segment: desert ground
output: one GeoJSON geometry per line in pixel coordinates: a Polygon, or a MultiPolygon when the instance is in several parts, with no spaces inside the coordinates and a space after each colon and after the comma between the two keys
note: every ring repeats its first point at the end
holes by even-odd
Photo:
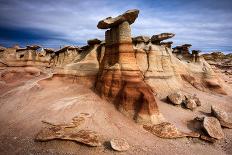
{"type": "MultiPolygon", "coordinates": [[[[141,125],[135,123],[117,111],[113,105],[103,100],[91,90],[80,84],[78,84],[72,80],[67,81],[59,77],[51,77],[51,73],[45,72],[39,76],[34,76],[23,72],[24,68],[7,68],[1,69],[1,75],[6,72],[4,80],[5,84],[1,84],[0,121],[1,130],[0,133],[0,149],[1,154],[200,154],[204,155],[209,153],[217,155],[220,154],[232,154],[232,134],[231,129],[222,129],[225,134],[225,139],[219,141],[213,144],[194,138],[165,139],[159,138],[144,130],[141,125]],[[81,128],[95,130],[103,136],[102,142],[104,142],[101,147],[91,147],[78,143],[70,141],[55,140],[48,142],[35,142],[34,139],[38,131],[47,124],[42,123],[43,120],[57,124],[64,122],[69,122],[76,114],[85,112],[91,116],[81,128]],[[112,150],[109,145],[110,138],[121,137],[126,139],[130,145],[130,149],[125,152],[119,153],[112,150]]],[[[232,99],[232,95],[221,95],[202,92],[195,89],[186,84],[183,91],[186,94],[194,92],[199,97],[202,102],[202,106],[193,112],[179,107],[175,107],[163,101],[158,101],[158,105],[161,112],[168,120],[179,128],[184,131],[190,131],[195,128],[191,125],[191,120],[195,117],[201,115],[208,115],[210,112],[210,106],[214,104],[224,108],[228,113],[232,113],[232,107],[231,103],[232,99]]]]}
{"type": "Polygon", "coordinates": [[[231,62],[232,58],[230,54],[226,55],[220,53],[205,55],[198,50],[190,50],[191,44],[186,44],[172,48],[172,42],[163,42],[174,37],[175,33],[166,33],[156,34],[151,37],[145,36],[132,37],[130,25],[138,18],[139,10],[133,9],[113,18],[109,17],[99,21],[96,28],[105,30],[105,40],[93,39],[87,41],[87,45],[81,47],[75,46],[66,46],[56,50],[35,45],[29,45],[25,47],[15,46],[8,48],[0,47],[0,155],[17,154],[78,154],[82,155],[113,154],[129,154],[133,155],[154,154],[160,155],[165,154],[210,155],[232,154],[232,67],[231,62]],[[123,143],[117,143],[117,139],[123,139],[123,143]]]}

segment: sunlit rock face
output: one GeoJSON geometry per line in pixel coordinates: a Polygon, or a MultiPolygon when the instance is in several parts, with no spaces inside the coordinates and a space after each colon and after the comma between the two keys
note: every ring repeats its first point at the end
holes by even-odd
{"type": "Polygon", "coordinates": [[[176,59],[172,54],[172,50],[164,45],[155,45],[151,43],[140,42],[140,43],[135,44],[134,47],[136,54],[136,60],[139,67],[144,76],[144,80],[152,89],[158,96],[159,97],[164,97],[170,93],[171,92],[178,90],[182,87],[181,83],[179,81],[181,80],[180,76],[176,71],[175,64],[176,66],[176,59]]]}
{"type": "Polygon", "coordinates": [[[99,47],[99,43],[94,43],[96,42],[92,41],[91,44],[81,48],[73,46],[68,46],[63,48],[55,53],[52,59],[53,69],[54,67],[54,73],[58,76],[65,77],[63,78],[70,79],[74,79],[73,81],[80,83],[89,87],[94,87],[94,86],[99,68],[99,63],[97,57],[97,51],[99,47]]]}
{"type": "Polygon", "coordinates": [[[110,18],[100,21],[98,25],[99,28],[109,28],[105,34],[105,53],[102,61],[100,65],[99,73],[96,86],[96,89],[101,96],[113,102],[118,109],[126,115],[134,119],[138,122],[145,123],[160,123],[163,119],[161,114],[159,112],[156,101],[153,94],[152,89],[145,83],[143,75],[140,70],[135,57],[135,52],[133,48],[132,40],[131,35],[130,23],[137,18],[138,10],[131,10],[115,18],[110,18]],[[110,22],[109,21],[110,25],[102,27],[102,22],[109,19],[115,22],[110,22]]]}

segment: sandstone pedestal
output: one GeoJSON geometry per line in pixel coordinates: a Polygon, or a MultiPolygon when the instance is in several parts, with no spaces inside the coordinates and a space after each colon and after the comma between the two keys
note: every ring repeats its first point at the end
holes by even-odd
{"type": "Polygon", "coordinates": [[[138,15],[139,11],[137,10],[131,10],[115,18],[108,18],[99,22],[98,28],[106,29],[111,28],[105,32],[105,54],[101,63],[98,75],[98,81],[97,79],[96,89],[102,98],[112,101],[118,109],[126,115],[134,119],[138,122],[143,123],[154,123],[156,124],[162,122],[162,117],[158,111],[158,107],[151,88],[144,82],[142,74],[136,62],[135,54],[132,43],[130,24],[134,22],[138,15]]]}

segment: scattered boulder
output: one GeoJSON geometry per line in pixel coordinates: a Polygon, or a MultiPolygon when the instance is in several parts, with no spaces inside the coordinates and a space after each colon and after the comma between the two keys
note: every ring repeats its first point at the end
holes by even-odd
{"type": "Polygon", "coordinates": [[[228,114],[224,111],[218,107],[217,107],[213,105],[211,107],[211,111],[212,115],[216,117],[219,121],[222,120],[227,121],[228,119],[228,114]]]}
{"type": "Polygon", "coordinates": [[[181,105],[185,99],[185,96],[180,92],[177,92],[173,93],[167,96],[167,98],[172,104],[177,105],[181,105]]]}
{"type": "Polygon", "coordinates": [[[184,95],[180,92],[175,92],[177,93],[173,93],[167,96],[167,100],[171,102],[172,104],[177,105],[181,105],[181,104],[185,106],[187,108],[191,110],[194,110],[197,106],[201,106],[201,103],[199,98],[195,95],[192,96],[188,95],[184,95]]]}
{"type": "Polygon", "coordinates": [[[191,109],[189,110],[194,110],[197,106],[197,105],[194,99],[190,98],[188,98],[185,100],[185,104],[186,108],[191,109]]]}
{"type": "Polygon", "coordinates": [[[227,113],[218,107],[212,105],[211,108],[211,114],[218,119],[221,125],[221,126],[229,128],[232,128],[232,122],[229,122],[229,118],[227,113]]]}
{"type": "Polygon", "coordinates": [[[112,148],[117,151],[127,151],[129,148],[130,147],[126,140],[122,138],[114,138],[116,139],[112,139],[110,142],[112,148]]]}
{"type": "Polygon", "coordinates": [[[129,10],[124,13],[125,14],[119,15],[120,16],[114,18],[110,17],[107,18],[100,21],[97,26],[100,29],[106,29],[111,28],[120,24],[126,21],[130,24],[133,24],[137,17],[138,17],[139,11],[140,10],[135,9],[133,10],[129,10]]]}
{"type": "Polygon", "coordinates": [[[210,137],[217,139],[221,139],[224,138],[224,134],[222,130],[221,126],[219,122],[216,118],[212,117],[205,117],[203,121],[203,127],[210,137]]]}

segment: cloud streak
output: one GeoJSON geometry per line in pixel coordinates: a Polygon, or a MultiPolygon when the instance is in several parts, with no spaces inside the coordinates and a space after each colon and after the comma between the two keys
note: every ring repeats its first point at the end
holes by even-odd
{"type": "Polygon", "coordinates": [[[104,40],[104,30],[98,30],[96,26],[99,20],[109,16],[116,16],[129,9],[138,8],[140,11],[139,17],[132,26],[132,35],[151,35],[164,32],[172,32],[176,34],[176,37],[172,39],[176,45],[187,43],[193,44],[193,48],[206,51],[213,50],[221,50],[232,51],[232,23],[229,21],[232,21],[232,2],[229,0],[223,0],[219,1],[213,0],[198,0],[187,2],[183,0],[172,1],[164,0],[149,0],[145,1],[139,0],[135,1],[127,0],[119,0],[116,2],[112,0],[87,0],[83,1],[73,0],[68,0],[64,1],[60,0],[52,1],[42,0],[38,1],[26,0],[17,1],[19,0],[0,0],[0,43],[8,46],[17,42],[23,45],[31,43],[39,43],[45,46],[58,47],[65,44],[74,44],[81,45],[86,44],[86,40],[97,37],[104,40]]]}

